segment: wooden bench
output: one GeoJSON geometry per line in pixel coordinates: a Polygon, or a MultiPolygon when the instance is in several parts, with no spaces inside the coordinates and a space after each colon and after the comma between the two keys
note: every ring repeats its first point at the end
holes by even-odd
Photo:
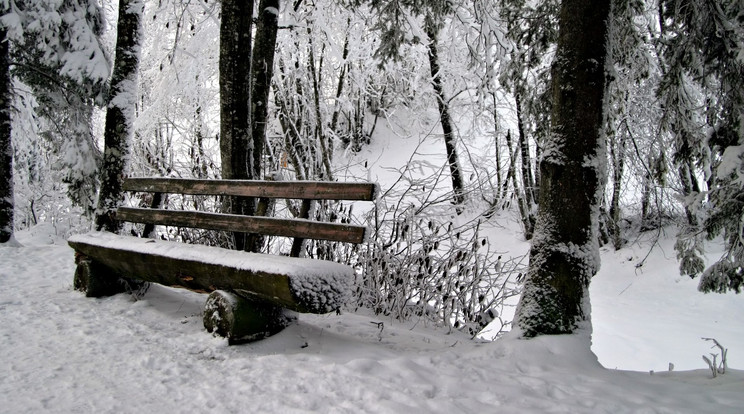
{"type": "Polygon", "coordinates": [[[207,330],[227,338],[231,345],[260,339],[278,332],[298,318],[295,312],[326,313],[339,309],[348,297],[354,278],[354,270],[347,265],[321,260],[298,257],[305,239],[326,240],[358,244],[364,242],[366,227],[356,225],[308,220],[311,203],[316,200],[355,200],[374,201],[376,192],[376,184],[299,181],[210,180],[151,178],[132,178],[124,181],[125,191],[153,193],[154,205],[163,193],[190,195],[208,195],[302,200],[301,218],[278,218],[164,209],[156,205],[151,208],[120,207],[116,213],[117,220],[138,223],[147,223],[145,235],[157,225],[217,230],[294,238],[290,256],[251,253],[217,247],[121,235],[105,232],[91,232],[70,237],[68,243],[76,252],[74,287],[90,297],[101,297],[132,290],[146,281],[208,293],[203,320],[207,330]]]}

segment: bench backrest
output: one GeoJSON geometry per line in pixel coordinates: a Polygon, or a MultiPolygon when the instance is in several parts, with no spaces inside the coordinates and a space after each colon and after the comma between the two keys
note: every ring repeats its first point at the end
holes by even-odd
{"type": "Polygon", "coordinates": [[[121,207],[117,210],[116,220],[141,223],[260,234],[272,236],[294,237],[296,241],[304,239],[327,240],[354,243],[362,243],[365,237],[366,227],[357,225],[312,221],[307,219],[310,201],[317,200],[373,201],[376,196],[376,183],[352,183],[305,181],[214,180],[159,178],[129,178],[124,181],[123,186],[124,191],[177,194],[252,197],[283,199],[297,199],[303,201],[302,214],[305,218],[278,218],[192,211],[170,210],[158,208],[143,208],[121,207]]]}

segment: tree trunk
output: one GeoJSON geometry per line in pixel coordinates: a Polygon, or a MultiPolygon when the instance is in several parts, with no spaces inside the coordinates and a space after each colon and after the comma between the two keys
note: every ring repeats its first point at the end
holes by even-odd
{"type": "Polygon", "coordinates": [[[104,138],[104,155],[101,173],[101,186],[96,217],[96,229],[116,232],[120,229],[115,216],[115,210],[123,199],[122,184],[125,166],[129,151],[129,142],[132,130],[137,91],[137,74],[142,33],[141,20],[144,9],[144,0],[120,0],[114,68],[110,85],[111,93],[105,121],[104,138]]]}
{"type": "Polygon", "coordinates": [[[653,224],[649,223],[650,219],[650,214],[649,210],[651,193],[652,179],[650,173],[644,173],[642,182],[641,205],[641,231],[645,231],[649,229],[653,228],[653,224]]]}
{"type": "Polygon", "coordinates": [[[507,201],[508,197],[508,186],[511,178],[515,182],[514,187],[515,185],[514,191],[517,192],[515,176],[516,172],[516,149],[512,151],[512,145],[511,130],[508,130],[505,138],[506,142],[507,149],[509,154],[509,163],[507,175],[503,183],[502,194],[501,198],[507,201]]]}
{"type": "MultiPolygon", "coordinates": [[[[254,148],[251,144],[250,96],[251,64],[251,40],[253,5],[253,0],[222,0],[220,35],[219,79],[220,89],[220,146],[222,179],[257,179],[249,165],[252,161],[254,148]]],[[[255,200],[251,198],[233,197],[227,201],[226,211],[235,214],[253,215],[255,208],[255,200]]],[[[246,247],[244,234],[234,233],[235,248],[243,251],[246,247]]]]}
{"type": "Polygon", "coordinates": [[[613,172],[612,176],[613,180],[612,197],[609,211],[613,246],[617,251],[622,247],[623,243],[621,231],[619,224],[621,217],[620,200],[622,185],[622,178],[624,173],[625,155],[625,141],[622,136],[618,138],[613,134],[610,138],[610,157],[613,167],[613,172]]]}
{"type": "Polygon", "coordinates": [[[499,126],[498,117],[497,100],[495,92],[491,91],[490,95],[492,99],[492,108],[491,110],[493,118],[494,126],[494,142],[495,146],[496,166],[497,186],[496,197],[495,204],[499,201],[501,195],[500,192],[502,185],[502,175],[500,147],[498,137],[498,132],[499,126]]]}
{"type": "MultiPolygon", "coordinates": [[[[274,59],[278,24],[279,0],[261,0],[259,4],[259,13],[255,39],[250,66],[252,70],[251,78],[250,109],[251,141],[248,146],[250,152],[248,156],[248,174],[253,179],[260,179],[263,160],[264,149],[266,145],[266,132],[268,112],[268,105],[273,73],[274,59]]],[[[256,252],[261,251],[265,238],[257,234],[249,234],[246,239],[244,250],[256,252]]],[[[266,213],[266,202],[263,203],[263,214],[260,200],[250,200],[254,206],[254,214],[262,215],[266,213]]]]}
{"type": "Polygon", "coordinates": [[[251,65],[253,69],[251,91],[251,108],[253,157],[249,168],[254,179],[258,179],[260,175],[261,162],[266,139],[266,130],[270,89],[273,73],[274,60],[278,23],[279,0],[261,0],[259,7],[259,16],[257,26],[255,43],[253,51],[253,59],[251,65]]]}
{"type": "Polygon", "coordinates": [[[10,240],[13,235],[14,219],[13,171],[12,166],[13,154],[11,140],[11,121],[10,114],[12,102],[12,94],[10,69],[9,43],[6,37],[7,32],[4,27],[0,26],[0,243],[4,243],[10,240]]]}
{"type": "Polygon", "coordinates": [[[535,187],[530,158],[530,149],[524,127],[524,123],[522,115],[522,107],[520,95],[516,93],[515,97],[516,103],[519,147],[520,151],[521,159],[522,185],[524,190],[522,197],[517,189],[517,180],[514,181],[515,189],[515,194],[520,205],[520,210],[524,227],[524,232],[526,240],[531,240],[534,233],[535,222],[534,203],[537,201],[534,194],[534,187],[535,187]]]}
{"type": "Polygon", "coordinates": [[[320,62],[316,66],[315,57],[315,49],[313,45],[311,29],[308,28],[309,47],[308,48],[308,72],[312,80],[313,99],[313,103],[315,115],[315,125],[314,132],[319,145],[321,166],[318,175],[321,180],[332,181],[331,154],[332,146],[327,145],[325,134],[323,130],[323,118],[320,106],[320,89],[319,84],[321,83],[320,74],[322,73],[323,61],[323,50],[321,50],[320,62]]]}
{"type": "MultiPolygon", "coordinates": [[[[337,128],[339,115],[342,109],[342,105],[340,103],[340,99],[343,92],[346,74],[349,67],[348,57],[349,53],[349,35],[347,31],[345,38],[341,60],[342,64],[340,70],[336,91],[334,106],[334,111],[332,115],[330,128],[333,133],[337,133],[337,128]]],[[[350,141],[346,135],[347,138],[342,138],[343,144],[347,146],[349,145],[350,141]]],[[[351,27],[351,21],[347,18],[347,27],[351,27]]]]}
{"type": "Polygon", "coordinates": [[[535,188],[530,158],[530,149],[524,126],[521,98],[519,94],[515,94],[518,132],[518,136],[520,147],[522,170],[522,180],[524,189],[525,199],[528,206],[532,207],[533,203],[536,199],[534,195],[534,186],[535,188]]]}
{"type": "Polygon", "coordinates": [[[249,139],[251,132],[249,115],[251,40],[253,1],[231,0],[222,0],[220,36],[219,78],[220,90],[220,148],[222,164],[222,179],[246,179],[254,177],[249,177],[248,166],[249,139]]]}
{"type": "Polygon", "coordinates": [[[599,257],[597,239],[598,216],[603,187],[605,156],[602,134],[606,52],[607,24],[611,0],[564,0],[561,5],[559,38],[553,68],[553,108],[551,116],[552,133],[543,150],[543,156],[540,163],[541,185],[539,209],[528,274],[516,316],[516,324],[525,338],[546,334],[571,333],[584,322],[588,323],[588,287],[591,278],[599,268],[599,257]]]}
{"type": "MultiPolygon", "coordinates": [[[[432,79],[432,85],[437,96],[437,100],[440,116],[440,120],[443,132],[448,162],[450,170],[454,195],[453,203],[459,207],[464,201],[464,186],[462,176],[456,145],[456,138],[447,100],[445,96],[440,73],[439,61],[437,48],[438,30],[433,24],[427,21],[426,28],[428,38],[429,36],[428,50],[428,54],[432,79]]],[[[461,208],[458,207],[458,214],[461,208]]]]}

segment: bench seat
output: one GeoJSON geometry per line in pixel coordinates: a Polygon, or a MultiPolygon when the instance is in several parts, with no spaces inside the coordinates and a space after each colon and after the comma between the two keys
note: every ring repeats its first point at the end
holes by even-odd
{"type": "Polygon", "coordinates": [[[81,255],[91,257],[116,275],[128,278],[152,281],[166,285],[177,286],[200,292],[209,292],[219,289],[230,289],[240,295],[274,303],[295,311],[313,313],[326,313],[339,309],[348,298],[354,279],[354,270],[349,266],[329,261],[228,250],[223,248],[117,235],[106,232],[92,232],[71,236],[67,243],[81,255]]]}

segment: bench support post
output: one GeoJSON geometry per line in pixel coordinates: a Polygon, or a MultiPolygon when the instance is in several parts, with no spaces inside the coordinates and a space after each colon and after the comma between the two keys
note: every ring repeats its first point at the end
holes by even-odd
{"type": "Polygon", "coordinates": [[[250,342],[266,338],[279,332],[296,320],[298,316],[295,312],[257,300],[247,298],[228,291],[216,290],[209,295],[205,305],[203,322],[207,331],[219,336],[227,338],[230,345],[250,342]]]}
{"type": "Polygon", "coordinates": [[[77,265],[74,277],[74,289],[84,292],[87,297],[99,297],[110,296],[127,291],[127,285],[123,279],[111,269],[81,254],[76,253],[75,260],[77,265]]]}

